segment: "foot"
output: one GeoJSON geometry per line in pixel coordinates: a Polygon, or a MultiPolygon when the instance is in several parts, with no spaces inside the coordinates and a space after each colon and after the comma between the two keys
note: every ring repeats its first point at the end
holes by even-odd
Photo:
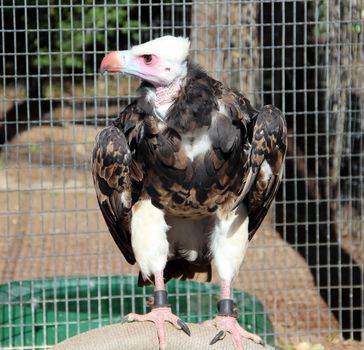
{"type": "Polygon", "coordinates": [[[243,337],[251,340],[258,344],[265,346],[264,342],[258,335],[251,333],[247,331],[239,325],[235,317],[229,316],[218,316],[213,320],[204,322],[204,324],[211,325],[217,328],[218,331],[215,337],[211,340],[210,345],[216,344],[214,343],[225,338],[227,332],[231,334],[235,349],[236,350],[243,350],[242,342],[241,338],[243,337]]]}
{"type": "Polygon", "coordinates": [[[190,336],[190,331],[187,325],[175,315],[172,313],[171,308],[167,306],[161,307],[154,307],[149,313],[141,315],[132,313],[127,315],[126,318],[129,322],[136,321],[149,321],[153,322],[156,326],[159,340],[159,346],[160,350],[165,350],[167,345],[166,340],[165,324],[163,323],[166,321],[170,322],[173,325],[178,329],[183,331],[190,336]]]}

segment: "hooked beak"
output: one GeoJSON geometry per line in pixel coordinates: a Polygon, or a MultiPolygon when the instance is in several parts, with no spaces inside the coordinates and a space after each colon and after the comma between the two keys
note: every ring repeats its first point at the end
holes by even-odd
{"type": "Polygon", "coordinates": [[[101,73],[110,72],[122,72],[126,71],[124,69],[129,57],[129,52],[126,50],[122,51],[115,51],[108,54],[104,57],[100,65],[100,71],[101,73]]]}

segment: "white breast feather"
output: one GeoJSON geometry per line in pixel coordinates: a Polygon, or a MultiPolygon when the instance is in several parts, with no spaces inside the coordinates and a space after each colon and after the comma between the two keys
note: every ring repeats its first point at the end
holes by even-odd
{"type": "Polygon", "coordinates": [[[194,131],[194,132],[185,133],[182,137],[182,144],[184,147],[187,156],[192,162],[198,155],[206,153],[210,149],[211,145],[211,141],[208,135],[207,131],[207,127],[205,127],[194,131]]]}

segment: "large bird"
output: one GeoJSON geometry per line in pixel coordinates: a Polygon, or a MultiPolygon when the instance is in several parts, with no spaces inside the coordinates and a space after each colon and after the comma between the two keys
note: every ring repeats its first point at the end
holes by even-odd
{"type": "Polygon", "coordinates": [[[234,317],[231,287],[242,263],[249,242],[265,217],[280,184],[286,151],[287,139],[286,121],[280,110],[270,105],[256,110],[245,96],[209,76],[188,58],[190,40],[182,37],[165,36],[133,47],[129,50],[112,52],[103,58],[100,68],[101,72],[119,72],[140,78],[139,97],[129,104],[116,120],[97,135],[92,156],[92,171],[98,202],[107,225],[112,236],[128,263],[137,263],[140,270],[139,285],[153,283],[155,288],[153,309],[146,315],[128,314],[128,321],[150,321],[155,322],[161,350],[166,348],[165,320],[190,335],[187,325],[174,315],[169,307],[165,283],[171,278],[191,278],[207,281],[211,279],[211,263],[213,259],[221,282],[221,298],[218,303],[218,314],[212,322],[218,331],[211,344],[225,337],[226,332],[231,333],[236,349],[242,350],[241,336],[262,344],[261,338],[241,328],[234,317]]]}

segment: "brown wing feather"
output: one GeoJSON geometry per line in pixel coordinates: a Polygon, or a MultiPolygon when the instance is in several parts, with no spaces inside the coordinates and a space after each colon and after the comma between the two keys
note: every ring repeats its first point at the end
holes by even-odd
{"type": "Polygon", "coordinates": [[[132,179],[140,180],[141,172],[132,159],[130,150],[126,139],[123,133],[116,127],[112,125],[105,128],[97,135],[92,157],[92,171],[95,188],[99,205],[106,223],[115,242],[127,261],[131,264],[135,264],[135,259],[131,244],[130,222],[131,218],[132,196],[132,179]]]}
{"type": "Polygon", "coordinates": [[[249,162],[249,170],[244,182],[239,196],[235,203],[235,207],[239,205],[243,201],[247,204],[249,213],[249,239],[251,239],[266,215],[280,185],[283,169],[287,146],[287,130],[285,118],[280,110],[273,106],[269,105],[264,107],[257,116],[254,127],[252,139],[252,145],[249,162]]]}

